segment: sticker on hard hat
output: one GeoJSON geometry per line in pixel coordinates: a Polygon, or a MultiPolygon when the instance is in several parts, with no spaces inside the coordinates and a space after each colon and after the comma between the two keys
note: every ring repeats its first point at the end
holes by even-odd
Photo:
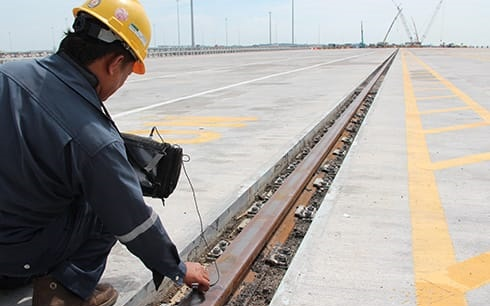
{"type": "Polygon", "coordinates": [[[92,0],[88,3],[88,7],[91,8],[93,8],[99,5],[101,1],[102,0],[92,0]]]}
{"type": "Polygon", "coordinates": [[[136,35],[143,45],[144,46],[146,46],[147,42],[147,41],[144,35],[139,29],[137,26],[132,23],[129,27],[132,32],[136,35]]]}
{"type": "Polygon", "coordinates": [[[123,8],[117,8],[114,14],[117,20],[118,20],[122,22],[128,21],[127,20],[129,16],[128,12],[123,8]]]}

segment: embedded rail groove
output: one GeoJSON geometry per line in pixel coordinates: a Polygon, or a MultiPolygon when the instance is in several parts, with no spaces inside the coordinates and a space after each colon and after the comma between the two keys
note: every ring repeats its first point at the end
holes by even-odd
{"type": "MultiPolygon", "coordinates": [[[[251,266],[278,229],[288,214],[294,211],[294,206],[306,187],[310,184],[324,161],[332,152],[339,140],[365,99],[369,96],[375,86],[388,69],[396,55],[396,50],[372,73],[368,82],[311,150],[309,154],[303,159],[279,187],[267,202],[242,230],[239,234],[216,260],[219,271],[219,281],[205,294],[196,299],[186,298],[177,305],[184,305],[220,306],[225,305],[248,273],[251,266]]],[[[211,279],[217,279],[217,271],[211,268],[210,273],[211,279]]]]}

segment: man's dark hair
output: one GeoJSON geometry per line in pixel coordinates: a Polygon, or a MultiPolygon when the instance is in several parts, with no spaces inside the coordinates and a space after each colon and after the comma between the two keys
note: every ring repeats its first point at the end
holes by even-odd
{"type": "Polygon", "coordinates": [[[74,27],[75,31],[69,31],[65,33],[65,38],[61,41],[58,52],[63,52],[83,67],[86,67],[96,60],[109,54],[122,55],[125,57],[125,62],[133,62],[136,60],[132,54],[124,47],[122,42],[118,40],[108,43],[100,40],[90,35],[90,31],[88,29],[90,24],[98,26],[108,31],[109,28],[96,19],[84,16],[86,20],[84,23],[88,26],[76,27],[77,21],[75,19],[74,27]]]}

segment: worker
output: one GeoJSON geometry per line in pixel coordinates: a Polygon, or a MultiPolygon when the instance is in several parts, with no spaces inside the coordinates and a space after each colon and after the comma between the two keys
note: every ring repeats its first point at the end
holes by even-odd
{"type": "Polygon", "coordinates": [[[8,289],[33,283],[33,306],[65,305],[106,306],[115,304],[118,294],[111,284],[99,283],[106,266],[107,258],[116,241],[121,242],[153,272],[155,284],[159,285],[164,276],[179,284],[197,285],[201,291],[209,290],[209,274],[200,263],[183,261],[156,213],[145,203],[138,180],[127,158],[123,142],[103,103],[122,86],[131,73],[145,74],[145,59],[150,40],[150,23],[139,0],[90,0],[73,10],[75,18],[72,31],[67,32],[55,54],[44,58],[8,63],[0,65],[0,215],[0,289],[8,289]]]}

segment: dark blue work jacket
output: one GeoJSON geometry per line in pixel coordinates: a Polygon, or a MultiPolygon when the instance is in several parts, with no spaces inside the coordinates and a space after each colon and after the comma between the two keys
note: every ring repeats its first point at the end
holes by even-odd
{"type": "Polygon", "coordinates": [[[123,142],[111,120],[101,112],[101,102],[83,69],[64,56],[55,55],[39,60],[31,60],[0,65],[0,275],[20,276],[31,275],[43,271],[43,254],[46,248],[46,242],[57,237],[46,237],[43,231],[57,218],[79,203],[88,203],[102,221],[106,228],[150,269],[181,283],[185,274],[185,267],[155,212],[145,204],[137,179],[127,159],[123,142]]]}

